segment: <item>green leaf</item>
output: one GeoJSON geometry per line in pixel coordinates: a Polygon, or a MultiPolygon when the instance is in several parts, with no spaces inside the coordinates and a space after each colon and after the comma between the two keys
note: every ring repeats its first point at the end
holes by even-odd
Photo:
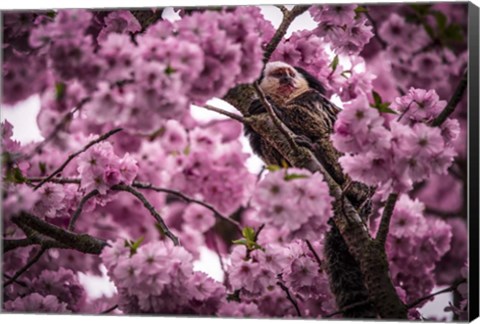
{"type": "Polygon", "coordinates": [[[374,105],[377,106],[381,104],[382,103],[382,99],[380,95],[376,91],[372,91],[372,95],[374,100],[374,105]]]}
{"type": "Polygon", "coordinates": [[[421,16],[424,16],[428,14],[432,5],[430,4],[411,4],[410,6],[415,12],[421,16]]]}
{"type": "Polygon", "coordinates": [[[387,102],[374,106],[372,104],[371,108],[377,109],[380,113],[387,113],[394,114],[398,114],[398,112],[394,110],[389,107],[390,103],[387,102]]]}
{"type": "Polygon", "coordinates": [[[191,151],[191,149],[190,145],[187,145],[183,151],[184,156],[185,155],[189,155],[191,151]]]}
{"type": "Polygon", "coordinates": [[[279,165],[275,165],[274,164],[266,166],[266,169],[269,171],[273,172],[281,170],[281,167],[279,165]]]}
{"type": "Polygon", "coordinates": [[[332,68],[332,72],[334,72],[336,69],[339,63],[339,60],[338,55],[335,55],[335,56],[330,65],[328,65],[332,68]]]}
{"type": "Polygon", "coordinates": [[[242,238],[242,239],[233,240],[232,243],[235,244],[248,246],[248,243],[246,239],[242,238]]]}
{"type": "Polygon", "coordinates": [[[176,72],[176,69],[169,65],[168,65],[166,69],[165,68],[165,73],[168,75],[170,75],[176,72]]]}
{"type": "Polygon", "coordinates": [[[57,83],[56,82],[55,89],[55,97],[57,101],[58,101],[62,100],[65,96],[66,92],[66,87],[65,83],[61,82],[57,83]]]}
{"type": "Polygon", "coordinates": [[[281,162],[283,168],[285,169],[289,167],[289,166],[286,160],[284,159],[282,159],[281,162]]]}
{"type": "Polygon", "coordinates": [[[442,39],[446,42],[458,42],[463,41],[464,36],[461,28],[459,25],[452,23],[446,27],[442,35],[442,39]]]}
{"type": "Polygon", "coordinates": [[[47,170],[46,165],[46,163],[42,162],[40,162],[38,163],[39,169],[42,175],[45,175],[47,170]]]}
{"type": "Polygon", "coordinates": [[[435,39],[435,33],[433,29],[428,23],[424,23],[423,25],[425,30],[429,36],[432,40],[435,39]]]}
{"type": "Polygon", "coordinates": [[[141,244],[144,240],[144,237],[140,237],[139,239],[135,241],[127,240],[125,242],[125,246],[129,248],[130,248],[130,256],[134,255],[137,251],[141,244]]]}
{"type": "Polygon", "coordinates": [[[368,9],[364,7],[359,5],[360,6],[356,6],[358,7],[354,9],[354,12],[357,14],[361,13],[365,13],[368,12],[368,9]]]}
{"type": "Polygon", "coordinates": [[[287,174],[284,176],[284,180],[289,181],[297,179],[301,179],[310,178],[306,175],[300,174],[291,173],[293,174],[287,174]]]}
{"type": "MultiPolygon", "coordinates": [[[[13,167],[15,166],[11,165],[7,167],[7,169],[4,180],[7,182],[16,183],[16,184],[25,183],[27,179],[24,177],[21,171],[18,167],[13,167]]],[[[5,161],[7,165],[10,164],[9,161],[5,161]]]]}
{"type": "Polygon", "coordinates": [[[439,32],[438,34],[440,34],[445,30],[447,23],[447,18],[442,12],[438,11],[431,11],[430,14],[434,16],[437,24],[437,28],[439,32]]]}
{"type": "Polygon", "coordinates": [[[249,227],[245,227],[244,229],[243,227],[242,233],[243,237],[247,239],[249,241],[255,241],[255,232],[253,228],[249,227]]]}

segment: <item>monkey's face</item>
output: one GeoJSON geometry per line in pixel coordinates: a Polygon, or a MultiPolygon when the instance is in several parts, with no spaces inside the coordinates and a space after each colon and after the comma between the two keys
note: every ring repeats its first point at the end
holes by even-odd
{"type": "Polygon", "coordinates": [[[260,84],[261,88],[267,96],[280,103],[284,103],[296,97],[310,88],[309,87],[307,82],[303,76],[291,66],[282,62],[271,62],[266,65],[263,78],[260,84]]]}

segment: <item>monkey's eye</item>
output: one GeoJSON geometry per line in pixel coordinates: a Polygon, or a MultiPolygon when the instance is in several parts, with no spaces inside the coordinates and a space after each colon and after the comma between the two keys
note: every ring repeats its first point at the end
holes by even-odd
{"type": "Polygon", "coordinates": [[[285,74],[281,71],[275,71],[270,74],[273,78],[274,77],[278,78],[283,76],[285,74]]]}

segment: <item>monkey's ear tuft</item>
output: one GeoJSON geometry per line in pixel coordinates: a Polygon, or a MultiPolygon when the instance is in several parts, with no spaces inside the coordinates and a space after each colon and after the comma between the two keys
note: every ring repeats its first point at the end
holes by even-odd
{"type": "Polygon", "coordinates": [[[310,88],[314,89],[321,93],[323,96],[325,93],[325,88],[321,82],[316,78],[304,69],[300,67],[294,67],[306,80],[310,88]]]}

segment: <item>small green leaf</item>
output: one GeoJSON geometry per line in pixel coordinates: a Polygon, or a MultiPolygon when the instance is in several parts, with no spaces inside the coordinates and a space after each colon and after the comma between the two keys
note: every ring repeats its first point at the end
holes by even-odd
{"type": "Polygon", "coordinates": [[[176,72],[176,69],[169,65],[168,65],[166,69],[165,68],[165,73],[168,75],[170,75],[176,72]]]}
{"type": "Polygon", "coordinates": [[[387,113],[394,114],[398,114],[398,112],[394,110],[389,107],[390,103],[386,102],[384,103],[382,103],[376,106],[371,105],[373,106],[370,107],[376,109],[381,113],[387,113]]]}
{"type": "Polygon", "coordinates": [[[66,87],[65,83],[61,82],[57,83],[56,82],[55,89],[55,97],[57,101],[58,101],[62,100],[65,96],[66,92],[66,87]]]}
{"type": "Polygon", "coordinates": [[[24,183],[26,182],[26,178],[23,175],[21,171],[18,167],[11,167],[13,168],[9,168],[6,173],[5,180],[7,182],[15,183],[17,184],[24,183]]]}
{"type": "Polygon", "coordinates": [[[428,23],[424,23],[423,25],[425,30],[431,39],[435,39],[435,33],[433,29],[428,23]]]}
{"type": "Polygon", "coordinates": [[[431,11],[430,14],[434,16],[437,24],[437,27],[440,35],[445,29],[447,24],[447,18],[442,12],[438,11],[431,11]]]}
{"type": "Polygon", "coordinates": [[[332,68],[332,72],[336,71],[336,69],[339,63],[339,60],[338,55],[335,55],[335,56],[330,65],[328,65],[332,68]]]}
{"type": "Polygon", "coordinates": [[[374,101],[375,106],[377,106],[381,104],[382,103],[382,99],[378,92],[374,91],[372,91],[372,94],[374,101]]]}
{"type": "Polygon", "coordinates": [[[185,155],[189,155],[191,151],[191,149],[190,145],[187,145],[183,151],[184,156],[185,155]]]}
{"type": "Polygon", "coordinates": [[[284,176],[284,180],[289,181],[297,179],[304,179],[309,177],[307,175],[299,174],[291,173],[293,174],[287,174],[284,176]]]}
{"type": "Polygon", "coordinates": [[[249,241],[255,241],[255,232],[253,228],[249,227],[245,227],[244,229],[243,227],[242,233],[243,237],[247,239],[249,241]]]}
{"type": "Polygon", "coordinates": [[[247,246],[248,244],[247,240],[243,238],[241,239],[233,240],[232,243],[234,244],[243,245],[247,246]]]}
{"type": "Polygon", "coordinates": [[[359,5],[360,6],[356,6],[358,7],[354,9],[354,12],[358,14],[360,13],[364,13],[368,12],[368,9],[364,7],[359,5]]]}
{"type": "Polygon", "coordinates": [[[269,171],[273,172],[281,170],[281,167],[278,165],[272,165],[274,164],[266,166],[266,169],[269,171]]]}
{"type": "Polygon", "coordinates": [[[289,167],[289,166],[286,160],[284,159],[281,160],[282,168],[283,168],[285,169],[289,167]]]}
{"type": "Polygon", "coordinates": [[[45,175],[47,170],[46,165],[46,163],[42,162],[37,163],[39,164],[39,169],[42,175],[45,175]]]}
{"type": "Polygon", "coordinates": [[[130,256],[134,255],[137,251],[141,244],[144,240],[144,237],[140,237],[139,239],[135,241],[127,240],[125,242],[125,246],[129,248],[130,248],[130,256]]]}
{"type": "Polygon", "coordinates": [[[460,26],[456,24],[449,24],[445,29],[442,35],[443,40],[447,42],[458,42],[463,41],[464,36],[462,30],[460,26]]]}

